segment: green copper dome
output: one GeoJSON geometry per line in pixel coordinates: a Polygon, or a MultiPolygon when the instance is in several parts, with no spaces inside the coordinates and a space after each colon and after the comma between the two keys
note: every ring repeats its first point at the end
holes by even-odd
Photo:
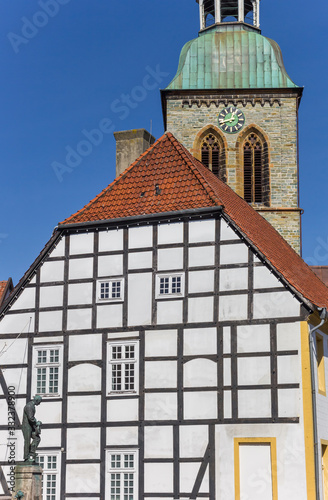
{"type": "Polygon", "coordinates": [[[182,50],[178,70],[176,75],[166,90],[208,89],[287,88],[298,88],[289,77],[284,66],[281,50],[277,43],[270,39],[264,37],[257,31],[247,30],[241,26],[230,27],[216,26],[186,44],[182,50]]]}

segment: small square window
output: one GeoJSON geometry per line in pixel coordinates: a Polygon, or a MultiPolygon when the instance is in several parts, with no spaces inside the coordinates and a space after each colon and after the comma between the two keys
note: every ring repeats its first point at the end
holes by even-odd
{"type": "Polygon", "coordinates": [[[114,279],[103,281],[98,282],[98,301],[119,301],[123,300],[124,290],[123,283],[123,279],[114,279]]]}
{"type": "Polygon", "coordinates": [[[172,275],[157,275],[157,298],[168,298],[172,297],[173,298],[179,296],[183,296],[184,292],[184,276],[181,274],[176,274],[172,275]]]}

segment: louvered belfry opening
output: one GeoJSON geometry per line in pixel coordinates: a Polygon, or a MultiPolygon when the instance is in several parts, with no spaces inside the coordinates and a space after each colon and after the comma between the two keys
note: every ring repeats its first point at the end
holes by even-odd
{"type": "Polygon", "coordinates": [[[203,140],[201,146],[201,160],[204,165],[210,170],[219,178],[224,181],[226,181],[225,168],[225,152],[223,146],[215,135],[210,133],[203,140]]]}
{"type": "Polygon", "coordinates": [[[244,198],[248,203],[269,205],[269,182],[267,145],[260,138],[256,133],[250,133],[245,140],[243,145],[244,161],[244,198]]]}

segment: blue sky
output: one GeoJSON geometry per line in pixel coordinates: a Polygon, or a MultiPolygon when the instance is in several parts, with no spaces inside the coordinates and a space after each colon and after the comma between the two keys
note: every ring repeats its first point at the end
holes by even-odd
{"type": "MultiPolygon", "coordinates": [[[[56,224],[82,207],[115,178],[115,141],[110,131],[144,127],[149,130],[152,122],[152,131],[157,139],[164,133],[159,89],[165,87],[175,75],[181,48],[187,41],[197,36],[199,26],[198,7],[194,0],[139,1],[73,0],[15,0],[11,2],[0,0],[1,61],[2,75],[0,82],[1,109],[0,120],[1,195],[0,200],[0,280],[12,276],[16,283],[35,259],[51,235],[56,224]],[[85,151],[84,160],[57,176],[52,165],[64,164],[66,155],[92,130],[102,124],[108,127],[91,151],[85,151]],[[115,111],[126,95],[142,84],[144,77],[156,69],[163,73],[154,90],[135,94],[138,98],[124,113],[115,111]]],[[[326,97],[328,70],[326,53],[328,0],[317,0],[314,17],[301,7],[299,0],[261,0],[261,23],[262,33],[278,42],[283,52],[287,72],[297,84],[305,87],[300,113],[300,174],[301,206],[305,211],[303,218],[303,257],[312,264],[328,265],[327,182],[328,155],[327,151],[328,101],[326,97]]]]}

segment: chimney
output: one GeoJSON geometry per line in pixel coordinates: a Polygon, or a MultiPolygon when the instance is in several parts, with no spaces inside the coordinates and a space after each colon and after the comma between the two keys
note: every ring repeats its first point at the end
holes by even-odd
{"type": "Polygon", "coordinates": [[[157,140],[148,132],[144,129],[136,129],[127,131],[114,132],[114,136],[116,141],[116,178],[139,157],[143,153],[157,140]]]}

